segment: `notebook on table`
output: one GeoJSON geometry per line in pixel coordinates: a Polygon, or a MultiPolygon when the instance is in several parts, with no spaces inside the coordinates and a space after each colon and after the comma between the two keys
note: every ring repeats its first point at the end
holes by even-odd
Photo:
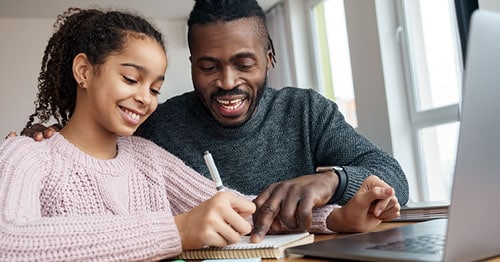
{"type": "Polygon", "coordinates": [[[408,203],[404,206],[401,207],[400,213],[400,217],[390,220],[395,222],[400,221],[404,222],[409,221],[424,221],[432,219],[443,218],[447,218],[448,216],[449,201],[425,201],[421,202],[414,202],[408,203]]]}
{"type": "Polygon", "coordinates": [[[253,258],[257,257],[262,258],[280,258],[284,257],[284,250],[289,247],[311,243],[314,241],[314,235],[307,232],[302,233],[275,235],[268,235],[259,243],[250,243],[250,236],[243,236],[239,242],[225,247],[209,247],[183,251],[178,258],[183,259],[225,259],[248,258],[253,258]]]}
{"type": "Polygon", "coordinates": [[[410,260],[415,261],[472,261],[500,255],[500,209],[497,204],[500,199],[500,19],[500,13],[479,10],[474,13],[471,19],[462,102],[459,138],[452,193],[447,219],[438,219],[422,222],[384,231],[358,234],[295,247],[287,249],[287,253],[335,259],[394,261],[410,260]]]}

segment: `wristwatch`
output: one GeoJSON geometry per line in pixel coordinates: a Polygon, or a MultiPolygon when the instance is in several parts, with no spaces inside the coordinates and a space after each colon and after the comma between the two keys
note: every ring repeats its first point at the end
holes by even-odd
{"type": "Polygon", "coordinates": [[[348,179],[347,174],[344,168],[340,166],[321,166],[323,167],[318,167],[316,168],[316,172],[325,172],[334,171],[335,173],[338,177],[338,183],[337,188],[331,199],[329,200],[328,204],[336,204],[341,198],[345,191],[347,187],[347,183],[348,179]]]}

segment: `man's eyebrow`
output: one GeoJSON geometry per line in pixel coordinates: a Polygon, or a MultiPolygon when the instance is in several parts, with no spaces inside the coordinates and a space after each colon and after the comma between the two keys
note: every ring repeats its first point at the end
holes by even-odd
{"type": "Polygon", "coordinates": [[[229,60],[233,61],[243,58],[248,58],[255,59],[257,58],[255,54],[251,52],[242,52],[237,54],[230,58],[232,59],[229,60]]]}
{"type": "Polygon", "coordinates": [[[201,62],[205,61],[210,62],[214,62],[214,63],[218,62],[218,59],[214,58],[215,57],[206,56],[202,56],[198,58],[198,61],[203,61],[201,62]]]}
{"type": "MultiPolygon", "coordinates": [[[[244,58],[248,58],[255,59],[257,58],[255,54],[251,52],[242,52],[233,56],[229,59],[232,63],[233,62],[239,59],[244,58]]],[[[197,60],[203,62],[205,62],[203,61],[216,63],[220,61],[219,60],[213,57],[209,56],[202,56],[197,60]]]]}

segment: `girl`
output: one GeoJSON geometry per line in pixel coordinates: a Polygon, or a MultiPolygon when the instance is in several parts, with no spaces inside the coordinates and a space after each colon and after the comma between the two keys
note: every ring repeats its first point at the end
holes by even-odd
{"type": "Polygon", "coordinates": [[[157,99],[167,66],[167,59],[161,34],[143,18],[125,12],[71,9],[58,17],[55,26],[57,30],[47,43],[38,82],[39,89],[35,112],[26,126],[30,126],[36,117],[44,123],[52,117],[65,128],[49,139],[38,143],[27,137],[8,138],[0,147],[0,260],[8,261],[19,260],[85,260],[96,258],[107,260],[155,260],[179,254],[182,249],[197,248],[207,245],[221,246],[238,241],[241,235],[249,233],[252,228],[247,219],[256,209],[252,202],[231,193],[216,193],[213,183],[186,166],[178,159],[147,140],[131,136],[137,128],[157,107],[157,99]]]}

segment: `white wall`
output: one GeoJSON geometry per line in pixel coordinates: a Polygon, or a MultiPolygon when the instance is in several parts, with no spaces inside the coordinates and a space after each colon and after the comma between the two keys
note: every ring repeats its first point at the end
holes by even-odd
{"type": "Polygon", "coordinates": [[[36,89],[37,78],[43,54],[44,47],[42,43],[46,42],[51,31],[52,21],[40,19],[20,19],[0,18],[0,35],[2,35],[0,54],[0,77],[1,81],[0,90],[0,140],[10,131],[20,131],[25,124],[29,116],[34,110],[34,103],[37,87],[36,89]]]}
{"type": "MultiPolygon", "coordinates": [[[[34,112],[34,102],[37,90],[37,79],[45,46],[52,32],[53,19],[32,19],[10,18],[0,18],[0,33],[1,37],[0,60],[0,140],[10,131],[20,132],[26,123],[29,115],[34,112]]],[[[157,27],[164,33],[167,49],[169,64],[166,75],[166,80],[161,92],[160,103],[171,97],[192,90],[190,72],[189,53],[186,40],[186,21],[161,21],[157,20],[157,27]]]]}
{"type": "Polygon", "coordinates": [[[346,22],[347,26],[352,69],[358,124],[358,131],[387,151],[392,154],[391,134],[388,114],[384,74],[382,62],[375,1],[345,1],[346,22]]]}
{"type": "Polygon", "coordinates": [[[500,12],[500,1],[496,0],[480,0],[478,1],[480,9],[484,9],[497,12],[500,12]]]}

